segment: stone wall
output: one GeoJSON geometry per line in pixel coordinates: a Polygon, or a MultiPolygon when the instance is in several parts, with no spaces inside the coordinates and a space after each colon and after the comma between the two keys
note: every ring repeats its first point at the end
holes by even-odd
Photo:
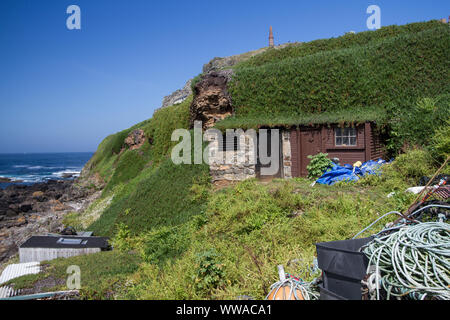
{"type": "Polygon", "coordinates": [[[256,156],[255,141],[252,135],[246,133],[240,136],[240,148],[236,151],[221,151],[219,147],[219,140],[210,140],[211,142],[209,146],[209,157],[210,171],[213,183],[219,181],[241,181],[250,178],[256,177],[255,164],[256,166],[256,156]]]}
{"type": "Polygon", "coordinates": [[[283,174],[283,178],[292,178],[291,167],[292,164],[291,159],[291,150],[290,135],[290,131],[282,131],[282,150],[283,174]]]}
{"type": "MultiPolygon", "coordinates": [[[[213,182],[222,181],[241,181],[250,178],[256,178],[256,145],[251,132],[247,131],[244,135],[241,136],[241,146],[245,146],[237,151],[219,151],[219,141],[217,140],[210,139],[211,143],[209,147],[210,171],[213,182]]],[[[291,167],[292,164],[291,159],[290,131],[282,131],[282,177],[287,179],[292,178],[291,167]]]]}

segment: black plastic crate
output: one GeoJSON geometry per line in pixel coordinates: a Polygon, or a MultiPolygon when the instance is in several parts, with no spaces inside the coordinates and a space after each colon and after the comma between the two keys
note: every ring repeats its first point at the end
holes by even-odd
{"type": "Polygon", "coordinates": [[[336,294],[326,289],[321,285],[319,285],[320,291],[320,300],[349,300],[336,294]]]}
{"type": "Polygon", "coordinates": [[[372,236],[367,238],[317,243],[316,245],[318,264],[319,268],[323,271],[323,289],[343,298],[353,300],[362,300],[361,285],[361,280],[365,277],[368,264],[368,259],[359,249],[374,238],[372,236]]]}

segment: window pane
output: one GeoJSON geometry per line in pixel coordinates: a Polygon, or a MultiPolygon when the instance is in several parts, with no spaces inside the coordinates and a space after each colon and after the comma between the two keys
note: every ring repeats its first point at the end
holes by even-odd
{"type": "Polygon", "coordinates": [[[335,131],[336,137],[338,137],[342,136],[342,130],[343,129],[339,128],[334,129],[337,131],[335,131]]]}
{"type": "Polygon", "coordinates": [[[343,137],[342,140],[342,145],[349,145],[349,138],[347,137],[343,137]]]}
{"type": "Polygon", "coordinates": [[[343,131],[343,136],[347,136],[345,137],[349,136],[350,132],[349,128],[344,128],[343,131]]]}
{"type": "Polygon", "coordinates": [[[351,137],[350,140],[350,145],[355,146],[356,146],[356,137],[351,137]]]}
{"type": "Polygon", "coordinates": [[[336,145],[342,145],[342,137],[336,137],[336,145]]]}

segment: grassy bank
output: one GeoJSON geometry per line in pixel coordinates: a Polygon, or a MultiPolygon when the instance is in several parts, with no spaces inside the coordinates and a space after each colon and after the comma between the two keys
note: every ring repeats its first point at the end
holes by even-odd
{"type": "MultiPolygon", "coordinates": [[[[249,295],[260,300],[267,294],[269,286],[277,279],[276,265],[283,264],[288,272],[310,279],[315,276],[309,273],[308,269],[315,255],[315,242],[349,239],[382,214],[392,210],[405,210],[415,196],[404,192],[406,187],[414,185],[421,176],[433,172],[434,168],[429,159],[424,163],[424,151],[415,151],[402,157],[391,165],[385,167],[383,176],[363,179],[355,183],[342,183],[331,186],[318,185],[311,187],[311,181],[306,179],[274,180],[266,184],[252,179],[215,191],[202,181],[195,181],[184,198],[203,205],[188,211],[160,216],[164,209],[147,209],[141,217],[127,216],[125,212],[113,238],[114,251],[109,253],[51,261],[44,274],[26,277],[19,280],[20,287],[30,287],[40,279],[58,276],[71,264],[81,264],[82,273],[88,279],[81,285],[84,298],[162,299],[234,299],[240,295],[249,295]],[[98,271],[106,263],[108,272],[103,273],[98,271]],[[392,191],[397,191],[393,197],[386,197],[392,191]],[[123,263],[130,265],[125,270],[123,263]],[[141,227],[148,224],[151,228],[141,227]],[[142,225],[138,220],[146,221],[142,225]]],[[[395,217],[391,216],[381,221],[368,235],[380,229],[395,217]]]]}

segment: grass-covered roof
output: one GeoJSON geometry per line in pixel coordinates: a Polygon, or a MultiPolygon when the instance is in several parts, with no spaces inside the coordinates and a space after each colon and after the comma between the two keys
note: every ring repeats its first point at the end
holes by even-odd
{"type": "Polygon", "coordinates": [[[385,27],[379,30],[346,35],[338,38],[314,41],[281,49],[270,49],[234,67],[234,75],[229,87],[235,109],[235,116],[218,123],[219,128],[241,127],[245,128],[266,125],[283,125],[317,123],[378,121],[385,118],[388,107],[391,112],[410,106],[422,97],[431,97],[450,92],[450,83],[448,75],[450,68],[449,50],[450,46],[450,32],[449,25],[436,21],[385,27]]]}
{"type": "Polygon", "coordinates": [[[287,128],[292,126],[303,125],[328,124],[338,124],[353,125],[366,122],[367,121],[379,123],[384,123],[388,117],[388,113],[384,108],[376,107],[368,107],[363,109],[359,108],[349,108],[344,110],[316,113],[309,113],[294,115],[288,115],[278,114],[270,116],[269,115],[233,116],[227,118],[215,124],[215,127],[220,130],[223,130],[235,128],[240,128],[244,129],[268,127],[283,127],[287,128]]]}

